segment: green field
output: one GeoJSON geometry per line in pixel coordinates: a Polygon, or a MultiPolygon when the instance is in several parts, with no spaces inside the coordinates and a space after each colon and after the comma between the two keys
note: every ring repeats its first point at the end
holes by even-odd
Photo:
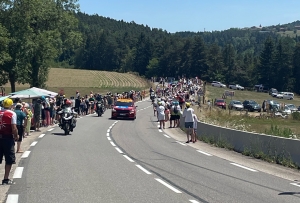
{"type": "MultiPolygon", "coordinates": [[[[103,93],[110,92],[117,93],[115,92],[121,93],[125,91],[134,90],[138,90],[149,89],[150,83],[146,80],[141,77],[128,73],[122,73],[103,71],[93,71],[87,70],[71,69],[51,68],[49,72],[49,76],[46,85],[48,90],[58,92],[63,89],[67,97],[74,96],[77,89],[82,95],[89,94],[91,90],[95,93],[103,93]]],[[[24,89],[29,88],[29,85],[21,85],[17,84],[16,91],[24,89]]],[[[4,87],[6,88],[6,94],[11,93],[10,85],[6,84],[4,87]]]]}
{"type": "MultiPolygon", "coordinates": [[[[247,115],[245,111],[239,112],[240,111],[235,111],[223,110],[216,107],[209,110],[205,104],[201,109],[195,107],[198,117],[203,121],[213,124],[231,128],[253,132],[263,133],[287,137],[290,137],[290,135],[295,135],[292,137],[296,137],[300,138],[300,120],[294,120],[291,115],[287,119],[279,118],[281,117],[273,118],[270,117],[266,118],[257,118],[261,114],[256,112],[249,112],[247,115]]],[[[235,90],[235,96],[231,98],[234,100],[238,100],[242,102],[245,100],[254,100],[261,104],[266,99],[274,99],[281,103],[291,103],[300,106],[300,98],[296,94],[294,100],[288,100],[278,99],[271,97],[268,93],[264,93],[252,91],[245,91],[235,90]]],[[[227,88],[221,88],[213,87],[207,84],[206,91],[206,100],[212,100],[216,98],[221,98],[225,90],[231,90],[227,88]]],[[[227,106],[231,100],[229,96],[226,100],[227,106]]],[[[262,113],[264,117],[270,115],[266,113],[262,113]]]]}

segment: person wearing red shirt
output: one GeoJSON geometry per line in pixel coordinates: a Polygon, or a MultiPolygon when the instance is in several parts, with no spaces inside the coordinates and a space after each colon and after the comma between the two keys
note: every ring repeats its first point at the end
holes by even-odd
{"type": "Polygon", "coordinates": [[[17,126],[16,127],[17,122],[17,118],[16,113],[10,110],[11,109],[13,105],[13,101],[8,98],[3,101],[3,105],[4,109],[1,109],[0,114],[0,164],[2,164],[3,155],[5,158],[5,171],[4,178],[2,181],[2,185],[9,184],[13,182],[9,179],[9,175],[11,170],[12,164],[15,164],[15,141],[19,140],[17,126]]]}

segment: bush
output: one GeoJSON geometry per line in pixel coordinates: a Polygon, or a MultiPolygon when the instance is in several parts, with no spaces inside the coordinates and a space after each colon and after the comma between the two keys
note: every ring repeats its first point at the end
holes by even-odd
{"type": "Polygon", "coordinates": [[[292,115],[292,119],[295,120],[300,120],[300,112],[293,112],[292,115]]]}
{"type": "Polygon", "coordinates": [[[289,138],[293,133],[291,129],[289,128],[281,128],[276,125],[271,124],[271,128],[269,130],[265,130],[265,134],[267,134],[277,136],[289,138]]]}

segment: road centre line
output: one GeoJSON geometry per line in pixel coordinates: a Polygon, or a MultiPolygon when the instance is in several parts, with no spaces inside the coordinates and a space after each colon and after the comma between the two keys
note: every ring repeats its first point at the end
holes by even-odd
{"type": "Polygon", "coordinates": [[[18,199],[19,195],[17,194],[9,194],[7,198],[6,203],[18,203],[18,199]]]}
{"type": "Polygon", "coordinates": [[[111,141],[110,140],[111,145],[115,147],[116,147],[115,143],[111,141]]]}
{"type": "Polygon", "coordinates": [[[46,134],[42,134],[37,138],[43,138],[45,135],[46,134]]]}
{"type": "Polygon", "coordinates": [[[111,141],[111,138],[109,137],[106,138],[110,141],[111,141]]]}
{"type": "Polygon", "coordinates": [[[30,146],[34,146],[39,142],[35,141],[33,142],[32,142],[30,146]]]}
{"type": "Polygon", "coordinates": [[[110,136],[110,134],[108,133],[105,135],[110,136]]]}
{"type": "Polygon", "coordinates": [[[160,183],[167,187],[176,193],[183,193],[169,184],[160,179],[156,178],[154,179],[156,180],[160,183]]]}
{"type": "Polygon", "coordinates": [[[13,177],[14,179],[17,178],[22,178],[22,174],[24,169],[24,167],[17,167],[15,170],[13,177]]]}
{"type": "Polygon", "coordinates": [[[126,155],[123,155],[128,161],[133,162],[134,162],[131,158],[126,155]]]}
{"type": "Polygon", "coordinates": [[[54,128],[52,128],[46,131],[50,131],[49,132],[54,130],[54,128]]]}
{"type": "Polygon", "coordinates": [[[27,158],[31,152],[32,151],[26,151],[22,154],[21,158],[27,158]]]}
{"type": "Polygon", "coordinates": [[[123,152],[117,147],[114,148],[118,151],[118,152],[122,154],[123,152]]]}
{"type": "Polygon", "coordinates": [[[201,153],[208,156],[213,156],[211,154],[204,152],[200,150],[197,150],[197,152],[201,153]]]}
{"type": "Polygon", "coordinates": [[[108,129],[107,132],[108,134],[110,131],[110,129],[108,129]]]}
{"type": "Polygon", "coordinates": [[[162,130],[160,129],[157,131],[162,132],[162,130]]]}
{"type": "Polygon", "coordinates": [[[195,203],[200,203],[198,201],[194,200],[189,200],[190,202],[195,203]]]}
{"type": "Polygon", "coordinates": [[[295,186],[300,187],[300,184],[296,183],[290,183],[290,184],[295,186]]]}
{"type": "Polygon", "coordinates": [[[140,165],[136,165],[137,167],[147,174],[150,175],[151,173],[147,170],[141,166],[140,165]]]}
{"type": "Polygon", "coordinates": [[[234,163],[229,163],[231,164],[244,169],[254,172],[258,172],[258,171],[244,166],[234,163]]]}
{"type": "Polygon", "coordinates": [[[184,146],[188,146],[187,145],[179,141],[175,141],[179,144],[184,146]]]}
{"type": "Polygon", "coordinates": [[[171,137],[165,134],[164,135],[165,137],[169,138],[171,137]]]}

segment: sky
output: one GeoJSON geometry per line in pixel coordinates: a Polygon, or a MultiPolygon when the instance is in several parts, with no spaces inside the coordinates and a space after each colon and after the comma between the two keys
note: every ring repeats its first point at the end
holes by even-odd
{"type": "Polygon", "coordinates": [[[133,21],[138,24],[148,25],[151,28],[160,28],[168,32],[173,33],[183,31],[191,31],[195,32],[202,31],[219,31],[231,28],[240,28],[263,25],[261,26],[267,26],[290,23],[300,19],[300,0],[79,0],[80,7],[80,11],[89,14],[96,14],[118,20],[129,22],[133,21]]]}

